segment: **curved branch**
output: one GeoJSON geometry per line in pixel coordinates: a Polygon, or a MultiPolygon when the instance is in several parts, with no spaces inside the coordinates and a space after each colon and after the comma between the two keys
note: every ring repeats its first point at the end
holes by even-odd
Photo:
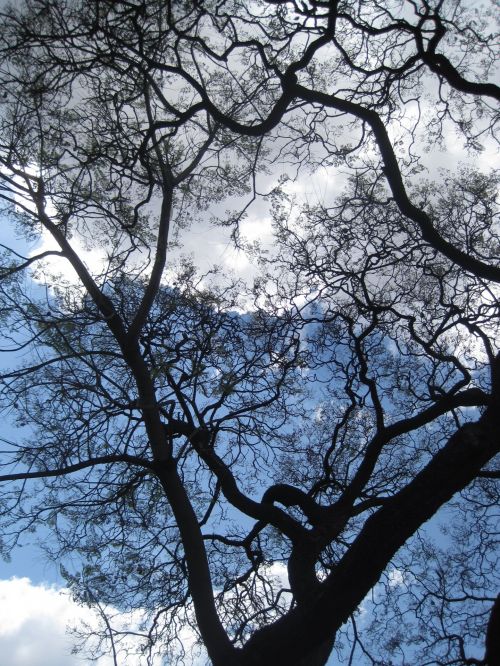
{"type": "Polygon", "coordinates": [[[343,496],[342,500],[353,502],[359,494],[371,476],[383,447],[394,438],[418,429],[433,421],[437,418],[454,409],[466,406],[484,406],[488,404],[488,396],[481,389],[471,388],[450,396],[446,396],[425,410],[414,416],[394,423],[386,427],[375,436],[368,446],[362,462],[343,496]]]}
{"type": "Polygon", "coordinates": [[[296,74],[291,70],[282,78],[282,93],[265,119],[252,125],[246,125],[237,121],[220,111],[213,103],[206,92],[194,78],[188,75],[184,75],[199,94],[207,111],[219,123],[236,133],[248,136],[260,136],[272,130],[278,125],[289,108],[290,102],[295,98],[311,103],[317,103],[353,116],[367,123],[372,130],[379,148],[384,164],[384,172],[395,200],[401,212],[418,225],[423,239],[435,249],[459,266],[478,277],[500,283],[500,267],[484,263],[458,248],[441,236],[427,213],[413,204],[407,193],[397,159],[384,123],[376,112],[357,104],[320,91],[315,91],[298,84],[296,74]]]}
{"type": "Polygon", "coordinates": [[[244,652],[250,664],[254,658],[263,665],[285,666],[290,663],[296,663],[316,645],[331,637],[356,609],[370,589],[374,586],[390,561],[407,540],[448,501],[458,492],[471,483],[484,465],[500,452],[500,441],[498,434],[500,427],[500,395],[477,423],[462,425],[443,448],[413,480],[393,497],[387,499],[379,510],[368,518],[360,533],[321,587],[321,592],[310,602],[289,612],[287,616],[256,632],[245,646],[244,652]]]}
{"type": "Polygon", "coordinates": [[[434,248],[453,262],[478,277],[500,283],[500,267],[490,265],[472,257],[452,244],[441,236],[434,226],[431,219],[427,213],[413,204],[407,193],[397,159],[384,123],[376,112],[349,101],[338,98],[333,95],[311,90],[296,83],[294,87],[295,96],[312,103],[318,103],[354,116],[366,122],[371,128],[379,148],[384,164],[384,172],[395,200],[401,212],[407,217],[416,223],[421,230],[422,238],[434,248]]]}
{"type": "Polygon", "coordinates": [[[28,258],[21,264],[13,267],[7,268],[0,267],[0,279],[3,279],[23,270],[35,262],[43,259],[49,256],[57,256],[62,257],[63,253],[59,251],[52,251],[48,250],[41,253],[28,258]]]}
{"type": "Polygon", "coordinates": [[[459,91],[478,96],[488,96],[500,102],[500,87],[492,83],[483,83],[470,81],[464,78],[452,64],[444,54],[424,52],[421,57],[423,61],[429,68],[433,72],[445,79],[448,84],[453,88],[459,91]]]}
{"type": "Polygon", "coordinates": [[[280,483],[269,487],[264,493],[262,499],[262,503],[271,503],[278,502],[286,506],[299,506],[311,524],[319,522],[324,516],[324,508],[317,504],[313,498],[300,489],[288,484],[280,483]]]}
{"type": "Polygon", "coordinates": [[[233,506],[254,519],[273,525],[289,538],[294,541],[307,541],[310,537],[308,531],[298,522],[282,510],[267,502],[256,502],[241,492],[231,471],[221,458],[217,455],[209,443],[210,437],[208,431],[198,428],[194,428],[187,423],[172,418],[168,425],[164,425],[166,432],[170,434],[180,434],[187,437],[200,457],[206,464],[219,481],[222,492],[226,498],[233,506]]]}

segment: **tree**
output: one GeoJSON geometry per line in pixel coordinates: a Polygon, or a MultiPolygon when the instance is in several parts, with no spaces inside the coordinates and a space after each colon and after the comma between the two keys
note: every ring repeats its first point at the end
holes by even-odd
{"type": "Polygon", "coordinates": [[[8,552],[26,530],[47,522],[55,537],[46,550],[56,561],[81,563],[77,572],[62,568],[79,598],[98,607],[104,619],[102,638],[117,656],[123,630],[114,626],[110,608],[142,612],[136,632],[145,651],[159,651],[173,662],[183,659],[182,627],[193,624],[212,664],[325,664],[331,652],[348,663],[482,664],[488,617],[496,597],[494,519],[499,470],[500,359],[498,349],[498,286],[500,277],[496,173],[469,162],[450,172],[424,169],[426,149],[436,158],[453,133],[474,158],[495,140],[494,42],[488,30],[494,6],[445,1],[344,2],[95,0],[30,0],[20,8],[2,8],[1,197],[25,238],[51,237],[57,247],[26,255],[5,246],[2,273],[2,315],[11,350],[23,352],[2,379],[2,406],[30,431],[2,451],[3,552],[8,552]],[[186,259],[176,264],[173,258],[191,226],[207,220],[230,228],[236,245],[258,258],[261,271],[253,286],[216,270],[202,273],[186,259]],[[273,247],[246,244],[240,228],[254,205],[267,206],[275,228],[273,247]],[[295,195],[306,177],[318,181],[324,168],[328,175],[326,196],[305,202],[295,195]],[[437,516],[445,516],[447,533],[436,540],[437,516]],[[66,278],[62,265],[71,266],[74,278],[66,278]]]}

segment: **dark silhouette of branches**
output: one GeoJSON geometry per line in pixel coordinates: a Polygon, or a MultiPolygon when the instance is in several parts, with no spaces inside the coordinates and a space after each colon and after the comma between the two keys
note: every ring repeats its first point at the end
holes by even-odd
{"type": "Polygon", "coordinates": [[[496,140],[495,42],[488,21],[495,8],[445,0],[370,2],[262,0],[255,2],[35,0],[0,10],[0,195],[3,213],[23,238],[52,244],[34,252],[6,242],[1,246],[0,315],[8,352],[23,352],[1,376],[1,407],[29,433],[3,445],[0,478],[4,555],[37,525],[48,524],[55,538],[45,546],[48,557],[63,563],[70,555],[81,571],[63,570],[76,597],[97,608],[103,624],[97,650],[109,642],[115,663],[131,648],[114,616],[128,611],[141,614],[140,626],[128,628],[143,655],[159,653],[173,663],[186,655],[181,636],[188,626],[214,665],[321,665],[331,655],[345,663],[493,663],[496,648],[486,627],[498,584],[494,532],[500,425],[498,174],[471,163],[425,173],[426,152],[436,155],[453,140],[475,156],[496,140]],[[224,267],[203,269],[179,253],[189,229],[227,227],[240,252],[257,260],[259,277],[231,276],[224,267]],[[256,223],[254,211],[272,228],[272,246],[244,241],[243,226],[256,223]],[[299,196],[326,173],[323,197],[299,196]]]}

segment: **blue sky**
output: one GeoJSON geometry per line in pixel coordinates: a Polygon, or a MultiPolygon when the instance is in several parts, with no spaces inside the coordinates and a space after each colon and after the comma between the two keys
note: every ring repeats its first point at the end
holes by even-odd
{"type": "MultiPolygon", "coordinates": [[[[82,655],[72,655],[73,640],[68,634],[68,627],[83,621],[91,624],[96,618],[90,609],[80,607],[72,600],[56,565],[46,560],[36,541],[44,539],[44,531],[41,527],[35,534],[26,536],[21,546],[12,551],[11,561],[6,562],[0,558],[0,655],[8,655],[8,661],[2,661],[0,666],[80,666],[91,663],[100,666],[110,666],[113,662],[111,657],[103,657],[96,662],[88,660],[82,655]]],[[[22,253],[32,251],[37,244],[28,247],[13,234],[8,221],[0,218],[0,241],[22,253]]],[[[13,441],[25,434],[6,418],[1,418],[0,437],[13,441]]],[[[7,367],[15,361],[15,354],[0,354],[0,367],[7,367]]],[[[233,261],[232,253],[221,243],[218,250],[227,256],[229,262],[233,261]]],[[[137,657],[129,661],[119,661],[120,666],[138,666],[137,657]]],[[[190,633],[187,629],[185,639],[188,644],[191,639],[190,633]]],[[[193,666],[204,664],[204,660],[193,661],[193,666]]],[[[333,657],[328,664],[334,665],[333,657]]],[[[0,343],[0,347],[5,348],[6,344],[0,343]]]]}
{"type": "MultiPolygon", "coordinates": [[[[10,562],[0,558],[0,651],[2,666],[79,666],[92,663],[81,655],[71,655],[74,642],[67,632],[68,626],[83,621],[94,621],[93,613],[89,609],[78,606],[65,588],[57,565],[46,560],[35,542],[46,537],[41,527],[36,534],[25,535],[21,546],[12,551],[10,562]]],[[[37,244],[29,246],[19,239],[6,219],[0,217],[0,242],[22,252],[31,251],[37,244]]],[[[0,437],[13,441],[26,434],[9,421],[5,414],[1,416],[0,437]]],[[[4,368],[15,362],[15,353],[1,353],[0,358],[0,367],[4,368]]],[[[98,659],[97,666],[107,666],[112,664],[111,658],[98,659]]],[[[0,336],[0,349],[9,348],[9,344],[0,336]]]]}
{"type": "MultiPolygon", "coordinates": [[[[91,612],[75,605],[63,588],[63,581],[56,566],[44,560],[40,551],[34,544],[26,543],[14,551],[10,562],[0,561],[0,655],[4,655],[0,666],[72,666],[91,663],[80,656],[70,655],[71,641],[66,635],[66,625],[77,618],[91,620],[91,612]]],[[[248,260],[230,247],[226,232],[201,228],[192,231],[185,248],[186,254],[201,247],[205,249],[204,262],[210,256],[210,263],[220,261],[226,268],[251,270],[248,260]]],[[[307,188],[313,188],[312,197],[322,198],[331,187],[331,174],[325,169],[318,171],[314,178],[300,181],[290,186],[296,189],[291,193],[307,196],[307,188]]],[[[253,208],[251,214],[242,224],[242,231],[252,240],[261,239],[269,233],[269,220],[262,211],[253,208]]],[[[440,155],[433,151],[429,158],[433,168],[440,163],[445,165],[462,157],[460,147],[450,136],[447,152],[440,155]]],[[[18,240],[5,220],[0,219],[0,243],[15,244],[21,251],[26,250],[24,244],[18,240]]],[[[1,420],[0,435],[7,439],[15,439],[19,432],[5,419],[1,420]]],[[[495,158],[487,151],[477,158],[479,166],[486,167],[495,158]]],[[[108,658],[98,661],[98,666],[107,666],[113,662],[108,658]]],[[[4,364],[9,363],[9,355],[1,355],[0,362],[4,364]]],[[[41,530],[34,538],[44,538],[41,530]]]]}
{"type": "MultiPolygon", "coordinates": [[[[0,655],[7,655],[8,661],[1,661],[1,666],[73,666],[92,663],[98,666],[107,666],[113,663],[110,656],[92,662],[81,654],[77,655],[70,654],[74,643],[67,627],[82,622],[95,623],[95,615],[91,610],[77,605],[72,599],[56,564],[46,560],[42,551],[36,544],[50,536],[41,526],[36,533],[25,535],[20,546],[13,550],[10,561],[0,560],[0,655]]],[[[204,248],[206,256],[201,258],[202,264],[209,253],[211,262],[216,254],[229,268],[237,265],[238,259],[223,235],[211,234],[211,244],[204,243],[202,230],[190,239],[191,249],[204,248]]],[[[5,218],[0,218],[0,242],[27,256],[44,241],[35,242],[28,245],[15,234],[12,224],[5,218]]],[[[27,435],[26,428],[20,429],[10,421],[7,415],[3,415],[0,428],[0,437],[11,442],[27,435]]],[[[7,368],[16,363],[16,353],[0,353],[0,368],[7,368]]],[[[130,660],[119,660],[120,666],[138,666],[139,662],[135,656],[130,660]]],[[[0,349],[9,349],[12,345],[3,339],[0,332],[0,349]]],[[[186,630],[185,643],[189,643],[193,639],[190,631],[186,630]]],[[[240,260],[239,267],[243,272],[249,266],[240,260]]],[[[201,659],[193,661],[193,666],[206,662],[201,659]]]]}
{"type": "MultiPolygon", "coordinates": [[[[40,550],[26,539],[24,544],[13,551],[10,562],[0,559],[0,652],[3,666],[71,666],[82,663],[81,659],[70,655],[72,644],[66,633],[66,626],[72,615],[77,615],[82,610],[77,608],[68,595],[60,592],[63,583],[57,567],[44,559],[40,550]]],[[[26,249],[25,244],[18,240],[4,217],[0,222],[0,242],[22,251],[26,249]]],[[[1,422],[0,437],[14,441],[22,434],[3,414],[1,422]]],[[[6,367],[15,360],[15,355],[2,353],[0,359],[2,367],[6,367]]],[[[8,347],[2,339],[0,347],[8,347]]]]}

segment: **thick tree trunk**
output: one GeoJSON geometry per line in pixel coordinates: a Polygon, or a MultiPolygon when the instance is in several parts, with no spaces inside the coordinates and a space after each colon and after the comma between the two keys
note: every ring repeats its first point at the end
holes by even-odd
{"type": "Polygon", "coordinates": [[[335,638],[335,634],[333,634],[331,638],[329,638],[314,649],[306,656],[299,660],[296,666],[325,666],[333,649],[335,638]]]}
{"type": "Polygon", "coordinates": [[[486,666],[497,666],[500,662],[500,593],[496,599],[492,608],[486,634],[486,652],[484,660],[486,666]]]}
{"type": "Polygon", "coordinates": [[[493,399],[482,418],[476,423],[471,423],[461,427],[443,448],[409,484],[384,504],[378,511],[368,518],[362,530],[342,559],[321,587],[314,599],[296,608],[275,623],[256,632],[242,650],[242,664],[250,666],[322,666],[326,661],[307,661],[322,656],[320,650],[356,609],[378,580],[391,559],[421,525],[431,518],[456,493],[472,482],[482,468],[500,449],[500,395],[497,378],[493,399]]]}

